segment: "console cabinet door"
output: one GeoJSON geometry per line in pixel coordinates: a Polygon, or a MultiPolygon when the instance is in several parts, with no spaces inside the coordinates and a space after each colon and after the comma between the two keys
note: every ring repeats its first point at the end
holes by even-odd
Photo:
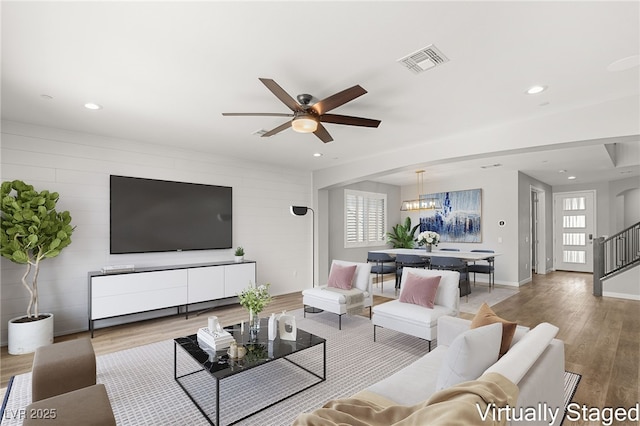
{"type": "Polygon", "coordinates": [[[223,267],[217,266],[208,267],[192,268],[188,270],[188,303],[195,303],[205,301],[220,299],[225,297],[224,287],[225,279],[225,272],[223,267]]]}
{"type": "Polygon", "coordinates": [[[92,293],[91,319],[96,319],[122,315],[187,304],[187,270],[172,270],[91,277],[92,293]]]}
{"type": "Polygon", "coordinates": [[[256,274],[255,263],[242,263],[244,264],[230,265],[225,265],[225,297],[230,297],[237,296],[241,291],[245,289],[251,284],[255,284],[256,280],[256,274]]]}

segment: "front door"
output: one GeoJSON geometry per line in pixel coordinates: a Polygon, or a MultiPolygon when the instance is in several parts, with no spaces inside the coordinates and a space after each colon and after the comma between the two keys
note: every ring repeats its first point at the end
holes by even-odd
{"type": "Polygon", "coordinates": [[[562,270],[580,272],[593,272],[593,246],[595,215],[595,191],[580,191],[554,194],[555,224],[554,264],[556,270],[562,270]]]}

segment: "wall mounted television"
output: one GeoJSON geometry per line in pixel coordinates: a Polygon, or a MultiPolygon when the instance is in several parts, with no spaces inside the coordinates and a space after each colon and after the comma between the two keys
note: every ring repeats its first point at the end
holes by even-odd
{"type": "Polygon", "coordinates": [[[228,187],[110,175],[110,254],[216,249],[232,248],[232,188],[228,187]]]}

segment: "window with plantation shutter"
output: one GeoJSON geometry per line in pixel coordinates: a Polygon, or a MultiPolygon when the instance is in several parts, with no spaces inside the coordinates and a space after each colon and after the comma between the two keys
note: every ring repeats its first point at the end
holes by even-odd
{"type": "Polygon", "coordinates": [[[386,232],[386,194],[380,193],[374,193],[351,190],[345,190],[345,248],[373,246],[378,246],[386,244],[385,236],[386,232]]]}

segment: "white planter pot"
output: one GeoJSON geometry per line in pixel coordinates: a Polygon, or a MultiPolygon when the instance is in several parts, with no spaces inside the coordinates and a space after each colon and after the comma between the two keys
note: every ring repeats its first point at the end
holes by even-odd
{"type": "Polygon", "coordinates": [[[46,319],[30,322],[18,323],[14,321],[24,317],[11,318],[8,323],[8,353],[12,355],[20,355],[35,352],[36,348],[53,343],[53,314],[49,313],[43,313],[40,315],[49,315],[46,319]]]}
{"type": "Polygon", "coordinates": [[[239,263],[244,261],[244,256],[234,256],[234,258],[235,262],[239,263]]]}

